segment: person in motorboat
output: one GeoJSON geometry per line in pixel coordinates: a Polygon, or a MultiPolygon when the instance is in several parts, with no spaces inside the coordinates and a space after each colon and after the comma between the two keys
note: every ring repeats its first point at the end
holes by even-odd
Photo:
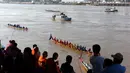
{"type": "Polygon", "coordinates": [[[16,27],[15,23],[13,27],[16,27]]]}
{"type": "Polygon", "coordinates": [[[63,12],[59,15],[65,15],[63,12]]]}
{"type": "Polygon", "coordinates": [[[63,18],[67,18],[67,15],[64,14],[60,17],[63,18]]]}
{"type": "Polygon", "coordinates": [[[21,25],[17,25],[15,26],[19,28],[20,26],[21,25]]]}
{"type": "Polygon", "coordinates": [[[11,24],[9,24],[9,26],[14,26],[11,24]]]}
{"type": "Polygon", "coordinates": [[[24,25],[22,28],[25,29],[24,25]]]}

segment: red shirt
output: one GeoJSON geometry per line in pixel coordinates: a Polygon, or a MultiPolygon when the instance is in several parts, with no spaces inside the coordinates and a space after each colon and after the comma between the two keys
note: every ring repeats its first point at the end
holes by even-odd
{"type": "Polygon", "coordinates": [[[48,58],[50,59],[47,59],[46,64],[46,73],[58,73],[57,70],[57,66],[53,59],[52,58],[48,58]]]}

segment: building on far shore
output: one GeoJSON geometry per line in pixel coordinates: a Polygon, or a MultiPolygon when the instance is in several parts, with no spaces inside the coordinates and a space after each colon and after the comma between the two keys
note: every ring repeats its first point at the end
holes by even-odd
{"type": "Polygon", "coordinates": [[[3,0],[4,3],[34,3],[32,4],[38,3],[51,4],[57,4],[61,2],[61,0],[3,0]]]}
{"type": "Polygon", "coordinates": [[[89,2],[93,4],[94,4],[97,3],[95,4],[100,3],[119,3],[130,2],[130,0],[84,0],[85,2],[89,2]]]}

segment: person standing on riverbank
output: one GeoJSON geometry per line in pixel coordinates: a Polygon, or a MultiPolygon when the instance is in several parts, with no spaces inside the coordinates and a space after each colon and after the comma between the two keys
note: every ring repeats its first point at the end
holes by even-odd
{"type": "Polygon", "coordinates": [[[101,73],[101,72],[103,69],[104,58],[101,56],[100,57],[100,52],[101,48],[100,45],[96,44],[94,45],[92,46],[94,47],[92,47],[94,55],[90,58],[90,63],[92,64],[93,70],[92,68],[92,73],[101,73]]]}
{"type": "Polygon", "coordinates": [[[59,73],[57,70],[57,66],[58,60],[56,63],[55,60],[57,60],[58,56],[58,53],[56,52],[54,53],[53,54],[52,58],[48,58],[46,62],[46,73],[59,73]]]}
{"type": "Polygon", "coordinates": [[[61,65],[61,72],[64,73],[75,73],[72,66],[71,65],[72,60],[72,56],[68,55],[66,58],[66,62],[61,65]]]}
{"type": "Polygon", "coordinates": [[[103,70],[103,72],[101,73],[125,73],[126,69],[125,67],[121,65],[121,64],[123,60],[123,55],[120,53],[116,53],[115,55],[111,55],[113,58],[113,64],[107,68],[103,70]]]}

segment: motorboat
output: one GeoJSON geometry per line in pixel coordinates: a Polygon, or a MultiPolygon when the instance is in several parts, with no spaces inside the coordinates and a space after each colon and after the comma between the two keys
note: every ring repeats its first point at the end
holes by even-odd
{"type": "Polygon", "coordinates": [[[67,18],[64,18],[65,21],[71,21],[71,18],[65,17],[67,18]]]}
{"type": "Polygon", "coordinates": [[[61,11],[55,10],[46,10],[44,11],[51,12],[59,12],[61,11]]]}
{"type": "Polygon", "coordinates": [[[118,12],[118,11],[115,7],[113,8],[106,8],[105,12],[118,12]]]}
{"type": "Polygon", "coordinates": [[[61,20],[62,19],[65,21],[71,21],[72,19],[72,18],[65,16],[61,16],[61,20]]]}

